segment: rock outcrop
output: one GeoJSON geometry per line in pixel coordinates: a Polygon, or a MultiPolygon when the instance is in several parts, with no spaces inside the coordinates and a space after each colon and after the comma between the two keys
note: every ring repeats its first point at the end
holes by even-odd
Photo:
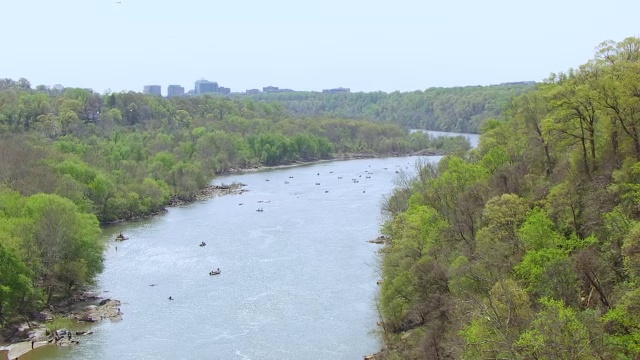
{"type": "Polygon", "coordinates": [[[120,311],[121,302],[118,300],[104,299],[97,305],[90,305],[81,310],[72,313],[70,317],[78,321],[87,322],[96,322],[105,319],[109,319],[113,321],[117,321],[122,319],[122,314],[120,311]]]}

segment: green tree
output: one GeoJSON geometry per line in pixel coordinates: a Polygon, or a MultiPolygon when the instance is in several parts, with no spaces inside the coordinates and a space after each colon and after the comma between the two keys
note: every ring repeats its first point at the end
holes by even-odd
{"type": "Polygon", "coordinates": [[[582,170],[590,177],[591,172],[597,168],[596,155],[597,151],[596,144],[596,133],[598,129],[599,112],[596,98],[596,94],[593,90],[593,85],[598,79],[593,75],[595,70],[590,65],[583,65],[579,71],[569,73],[568,77],[563,77],[552,91],[550,105],[556,113],[554,118],[555,124],[553,130],[557,131],[579,144],[582,161],[582,170]]]}
{"type": "Polygon", "coordinates": [[[13,249],[5,245],[7,234],[0,231],[0,324],[5,324],[7,321],[20,314],[19,310],[30,299],[34,298],[35,292],[32,281],[32,274],[25,265],[19,258],[13,249]]]}
{"type": "Polygon", "coordinates": [[[532,319],[533,314],[527,294],[514,280],[504,280],[496,283],[493,287],[485,300],[476,304],[476,310],[470,323],[460,332],[466,343],[464,350],[464,359],[513,359],[518,358],[518,351],[515,345],[521,333],[529,324],[532,319]]]}
{"type": "Polygon", "coordinates": [[[515,118],[523,123],[523,128],[530,136],[532,143],[537,145],[542,151],[542,157],[544,161],[545,172],[548,177],[551,174],[554,164],[551,153],[551,136],[543,125],[543,121],[547,118],[549,111],[547,101],[541,94],[535,92],[533,93],[524,95],[516,100],[516,109],[515,118]]]}
{"type": "Polygon", "coordinates": [[[610,346],[615,354],[618,354],[618,358],[629,359],[637,358],[640,354],[640,288],[636,288],[625,293],[619,304],[604,315],[602,319],[604,325],[607,332],[606,339],[608,346],[610,346]]]}
{"type": "Polygon", "coordinates": [[[102,269],[103,259],[103,245],[99,240],[100,231],[98,221],[95,216],[78,212],[76,206],[71,201],[55,195],[37,194],[28,198],[25,204],[24,214],[33,220],[32,227],[29,237],[33,242],[34,247],[33,251],[39,255],[34,267],[38,277],[50,300],[57,290],[67,290],[71,287],[85,283],[102,269]],[[85,261],[87,266],[71,269],[64,264],[75,261],[85,261]],[[69,278],[85,280],[79,284],[75,282],[69,282],[69,278]],[[70,277],[68,271],[79,272],[70,277]]]}
{"type": "Polygon", "coordinates": [[[485,226],[478,231],[477,238],[477,253],[478,259],[483,265],[487,273],[492,274],[492,285],[503,274],[509,272],[514,266],[520,262],[525,252],[524,244],[518,235],[518,230],[527,217],[529,210],[526,200],[516,195],[510,194],[504,194],[498,197],[491,198],[486,204],[483,211],[483,218],[485,226]]]}
{"type": "Polygon", "coordinates": [[[590,344],[589,333],[585,325],[579,320],[578,315],[573,309],[566,307],[561,301],[543,298],[541,302],[543,309],[539,312],[529,328],[521,335],[516,344],[516,348],[523,358],[534,359],[565,359],[569,360],[588,359],[595,359],[596,355],[590,344]]]}
{"type": "Polygon", "coordinates": [[[622,247],[622,251],[625,269],[630,277],[635,281],[640,281],[640,223],[635,222],[624,240],[622,247]]]}

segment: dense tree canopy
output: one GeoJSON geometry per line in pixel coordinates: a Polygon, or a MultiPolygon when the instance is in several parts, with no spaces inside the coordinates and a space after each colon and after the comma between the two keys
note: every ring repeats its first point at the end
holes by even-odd
{"type": "Polygon", "coordinates": [[[42,193],[26,197],[5,188],[0,191],[0,280],[0,324],[18,315],[29,314],[43,302],[49,302],[57,296],[68,296],[77,287],[91,282],[94,276],[102,270],[103,258],[102,254],[104,245],[99,238],[100,230],[97,218],[92,214],[82,212],[71,200],[55,195],[42,193]]]}
{"type": "Polygon", "coordinates": [[[3,156],[0,160],[0,182],[25,195],[32,195],[40,192],[54,193],[73,200],[81,209],[94,213],[102,223],[154,213],[166,206],[171,198],[190,200],[217,174],[243,168],[331,158],[341,154],[398,155],[424,150],[449,151],[456,140],[435,139],[420,133],[410,134],[400,126],[366,121],[316,118],[306,119],[291,117],[281,104],[258,102],[248,99],[211,96],[166,99],[131,92],[100,95],[86,89],[38,86],[33,91],[26,80],[12,81],[6,79],[0,83],[0,146],[3,156]]]}
{"type": "Polygon", "coordinates": [[[261,101],[277,101],[283,104],[285,108],[297,115],[314,117],[325,116],[354,119],[371,119],[380,122],[398,124],[408,128],[417,128],[430,130],[477,133],[482,123],[489,118],[499,118],[504,108],[512,98],[534,89],[534,84],[527,82],[486,86],[474,86],[447,88],[432,88],[422,91],[386,93],[382,92],[362,93],[279,92],[275,93],[265,93],[246,96],[261,101]]]}
{"type": "Polygon", "coordinates": [[[420,168],[418,177],[395,191],[385,206],[388,217],[384,230],[389,239],[382,252],[383,281],[380,298],[381,328],[385,340],[384,359],[637,359],[640,354],[640,157],[640,38],[629,38],[619,42],[603,42],[594,58],[579,68],[553,75],[534,90],[513,100],[503,121],[493,120],[483,123],[480,145],[464,157],[447,156],[439,165],[420,168]]]}

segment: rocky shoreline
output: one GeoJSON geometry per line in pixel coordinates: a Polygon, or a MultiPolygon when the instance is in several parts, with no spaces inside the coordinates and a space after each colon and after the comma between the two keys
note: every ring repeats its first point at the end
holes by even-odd
{"type": "MultiPolygon", "coordinates": [[[[0,335],[0,360],[9,359],[14,359],[38,347],[47,345],[70,346],[79,343],[78,336],[86,336],[92,332],[75,332],[65,329],[61,332],[64,336],[48,330],[47,325],[57,319],[68,319],[77,323],[91,323],[108,319],[112,321],[122,321],[122,313],[120,309],[121,301],[112,299],[99,297],[97,293],[90,291],[81,291],[70,298],[52,305],[35,314],[31,320],[8,327],[0,335]],[[74,310],[68,310],[86,302],[88,304],[74,310]]],[[[210,185],[201,190],[194,200],[172,199],[168,207],[181,206],[191,203],[231,194],[240,194],[249,190],[243,189],[246,184],[238,183],[210,185]]],[[[125,221],[132,219],[120,220],[125,221]]]]}
{"type": "Polygon", "coordinates": [[[196,195],[195,199],[189,200],[175,197],[170,200],[169,207],[173,207],[182,206],[192,203],[196,201],[201,201],[206,200],[220,196],[228,195],[233,194],[241,194],[249,190],[243,189],[246,184],[239,183],[235,183],[229,184],[215,185],[211,184],[200,190],[200,192],[196,195]]]}
{"type": "Polygon", "coordinates": [[[77,324],[82,323],[92,323],[107,319],[111,321],[121,321],[123,314],[120,310],[121,301],[115,299],[101,298],[94,292],[84,291],[56,306],[52,306],[34,315],[34,320],[19,324],[5,330],[2,334],[6,341],[0,344],[0,360],[9,359],[16,359],[36,348],[43,346],[72,346],[80,343],[80,338],[92,334],[92,331],[72,331],[71,329],[50,327],[53,321],[65,319],[77,324]],[[92,304],[88,304],[73,310],[69,309],[84,302],[96,302],[92,304]]]}

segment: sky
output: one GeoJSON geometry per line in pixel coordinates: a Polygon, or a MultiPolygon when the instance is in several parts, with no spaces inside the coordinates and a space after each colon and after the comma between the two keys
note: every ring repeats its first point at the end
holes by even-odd
{"type": "Polygon", "coordinates": [[[308,91],[340,87],[350,88],[352,92],[424,90],[428,88],[495,84],[518,81],[541,81],[551,74],[577,67],[593,58],[597,45],[606,40],[620,41],[631,36],[640,36],[639,21],[640,1],[634,0],[520,0],[386,0],[100,0],[0,0],[0,33],[2,37],[0,56],[0,78],[27,78],[33,86],[61,84],[67,87],[91,88],[98,92],[142,91],[144,85],[161,85],[164,95],[169,84],[183,85],[188,92],[198,79],[208,79],[237,92],[268,86],[308,91]]]}

